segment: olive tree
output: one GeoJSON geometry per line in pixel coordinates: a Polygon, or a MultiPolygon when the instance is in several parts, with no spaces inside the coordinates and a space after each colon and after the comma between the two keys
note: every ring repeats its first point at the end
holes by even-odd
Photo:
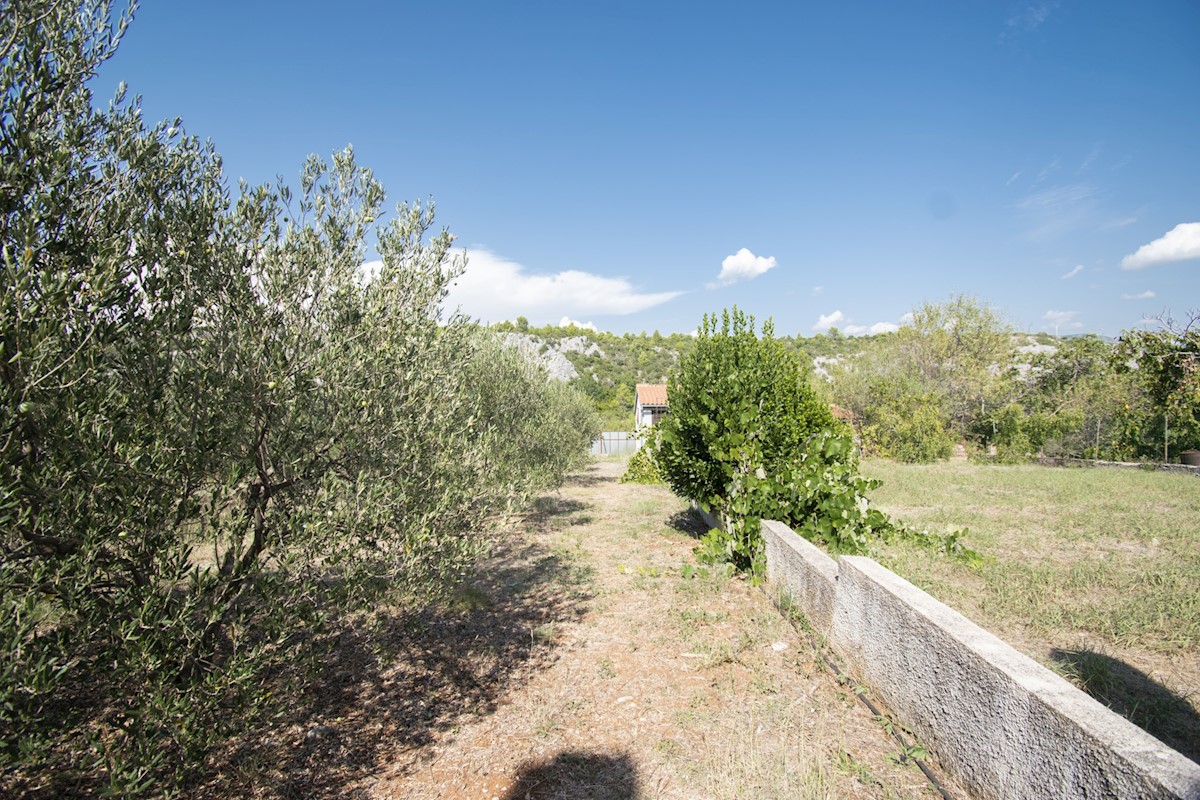
{"type": "Polygon", "coordinates": [[[23,774],[70,795],[106,779],[110,793],[134,794],[201,769],[210,746],[265,704],[258,682],[271,671],[305,657],[335,614],[387,598],[423,603],[462,576],[485,546],[488,518],[577,466],[596,423],[581,398],[506,358],[468,318],[442,312],[448,286],[465,265],[451,256],[451,235],[434,229],[433,204],[400,204],[385,220],[383,188],[348,150],[305,163],[297,192],[285,185],[242,187],[232,199],[213,148],[184,133],[178,120],[149,126],[121,88],[106,109],[95,109],[87,81],[116,48],[130,18],[102,0],[0,2],[7,29],[0,37],[0,228],[4,283],[0,298],[0,747],[0,770],[18,792],[23,774]],[[500,432],[546,430],[536,449],[514,450],[500,432]],[[362,267],[373,234],[380,267],[362,267]]]}

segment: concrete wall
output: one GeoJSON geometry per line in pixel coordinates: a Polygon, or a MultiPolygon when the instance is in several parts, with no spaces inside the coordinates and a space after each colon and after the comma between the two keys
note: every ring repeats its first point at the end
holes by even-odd
{"type": "Polygon", "coordinates": [[[1120,462],[1072,458],[1039,456],[1037,460],[1039,464],[1050,466],[1089,468],[1095,467],[1146,470],[1163,471],[1184,474],[1189,474],[1200,477],[1200,467],[1184,464],[1153,462],[1120,462]]]}
{"type": "Polygon", "coordinates": [[[721,528],[722,524],[712,513],[699,505],[696,501],[692,501],[692,507],[710,529],[715,528],[721,528]]]}
{"type": "Polygon", "coordinates": [[[824,552],[780,522],[764,520],[762,524],[766,553],[768,581],[777,586],[784,587],[794,603],[801,609],[818,632],[827,636],[832,627],[838,574],[838,564],[824,552]]]}
{"type": "Polygon", "coordinates": [[[812,625],[846,661],[850,671],[888,705],[901,723],[912,729],[946,769],[977,798],[1169,798],[1200,800],[1200,767],[974,623],[870,559],[844,556],[835,561],[779,522],[763,522],[768,576],[808,617],[812,625]]]}

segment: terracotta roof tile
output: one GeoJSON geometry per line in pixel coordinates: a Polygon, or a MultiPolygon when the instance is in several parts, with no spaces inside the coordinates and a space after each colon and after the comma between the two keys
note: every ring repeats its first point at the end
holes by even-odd
{"type": "Polygon", "coordinates": [[[664,406],[668,406],[667,387],[665,384],[636,384],[636,397],[638,402],[642,405],[648,405],[652,406],[657,405],[664,406]]]}

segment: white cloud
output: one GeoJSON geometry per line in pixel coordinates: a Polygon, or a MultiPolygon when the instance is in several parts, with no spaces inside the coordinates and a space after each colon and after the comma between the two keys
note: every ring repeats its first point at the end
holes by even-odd
{"type": "Polygon", "coordinates": [[[1183,260],[1200,259],[1200,221],[1190,223],[1180,223],[1162,237],[1140,247],[1135,253],[1125,256],[1121,263],[1122,268],[1127,270],[1140,269],[1158,264],[1183,260]]]}
{"type": "Polygon", "coordinates": [[[559,322],[558,327],[566,328],[569,327],[573,327],[595,331],[598,329],[593,322],[582,322],[574,320],[567,316],[563,316],[559,322]]]}
{"type": "Polygon", "coordinates": [[[1155,291],[1148,290],[1138,294],[1122,294],[1121,297],[1124,300],[1141,300],[1152,299],[1156,297],[1155,291]]]}
{"type": "Polygon", "coordinates": [[[818,320],[812,327],[813,330],[820,331],[824,331],[834,326],[846,318],[841,310],[836,310],[830,314],[824,315],[820,315],[818,320]]]}
{"type": "Polygon", "coordinates": [[[777,266],[776,258],[772,257],[763,257],[755,256],[748,248],[741,248],[734,254],[726,257],[722,262],[722,268],[715,285],[725,286],[737,282],[755,278],[777,266]]]}
{"type": "Polygon", "coordinates": [[[1083,327],[1083,323],[1076,319],[1079,313],[1078,311],[1071,311],[1049,310],[1043,314],[1042,318],[1051,324],[1055,326],[1056,330],[1060,328],[1077,329],[1083,327]]]}
{"type": "Polygon", "coordinates": [[[896,324],[887,322],[878,322],[870,326],[851,324],[845,326],[844,331],[847,335],[853,336],[868,335],[887,333],[898,331],[900,326],[896,324]]]}
{"type": "Polygon", "coordinates": [[[813,330],[820,331],[826,331],[836,325],[842,324],[841,332],[850,336],[855,336],[893,332],[899,330],[899,325],[888,322],[878,322],[869,326],[856,324],[840,310],[836,310],[830,314],[820,315],[817,323],[812,326],[813,330]]]}
{"type": "Polygon", "coordinates": [[[1081,264],[1076,266],[1067,273],[1060,277],[1065,280],[1073,278],[1080,274],[1084,270],[1084,266],[1081,264]]]}
{"type": "Polygon", "coordinates": [[[811,293],[812,296],[819,296],[823,294],[824,290],[824,286],[816,286],[812,288],[811,293]]]}
{"type": "Polygon", "coordinates": [[[912,324],[915,318],[913,312],[910,311],[905,313],[900,319],[900,324],[903,325],[908,324],[912,324]]]}
{"type": "Polygon", "coordinates": [[[1130,217],[1119,218],[1111,220],[1103,225],[1101,229],[1108,230],[1117,230],[1135,224],[1138,220],[1138,216],[1128,216],[1130,217]]]}
{"type": "Polygon", "coordinates": [[[551,274],[531,274],[520,264],[483,249],[466,249],[467,264],[464,274],[457,279],[444,304],[445,309],[461,308],[465,314],[490,322],[524,316],[537,325],[565,316],[577,318],[606,314],[622,315],[638,312],[669,301],[684,293],[679,291],[640,293],[625,277],[609,277],[573,270],[568,270],[551,274]]]}
{"type": "Polygon", "coordinates": [[[383,263],[380,259],[361,263],[359,270],[358,281],[361,285],[365,285],[375,280],[380,273],[383,263]]]}

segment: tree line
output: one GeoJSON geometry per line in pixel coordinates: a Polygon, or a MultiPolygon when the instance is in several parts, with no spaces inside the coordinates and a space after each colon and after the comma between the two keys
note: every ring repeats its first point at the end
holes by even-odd
{"type": "MultiPolygon", "coordinates": [[[[1012,463],[1030,460],[1039,454],[1109,460],[1177,460],[1182,451],[1200,448],[1200,323],[1193,312],[1180,321],[1164,316],[1111,340],[1094,335],[1061,337],[1015,331],[1000,311],[975,298],[961,295],[913,308],[912,321],[896,332],[849,338],[835,331],[814,336],[773,335],[777,346],[800,361],[817,395],[854,413],[861,443],[869,454],[916,462],[947,459],[960,444],[976,460],[1012,463]],[[819,356],[825,376],[811,368],[819,356]]],[[[696,347],[695,335],[613,334],[570,327],[499,324],[497,329],[527,332],[552,343],[568,336],[582,336],[597,344],[604,354],[565,353],[580,373],[571,383],[589,397],[602,415],[606,430],[631,428],[635,384],[639,382],[666,382],[696,347]]]]}
{"type": "Polygon", "coordinates": [[[856,414],[867,451],[905,461],[931,461],[948,457],[957,445],[964,445],[971,456],[983,461],[1022,462],[1041,454],[1112,460],[1173,460],[1181,451],[1200,447],[1200,333],[1194,316],[1183,324],[1164,317],[1147,329],[1126,330],[1115,342],[1093,335],[1063,338],[1031,337],[1013,332],[996,310],[968,296],[956,296],[945,302],[924,305],[914,310],[912,323],[895,332],[874,337],[864,349],[829,368],[828,397],[856,414]]]}

